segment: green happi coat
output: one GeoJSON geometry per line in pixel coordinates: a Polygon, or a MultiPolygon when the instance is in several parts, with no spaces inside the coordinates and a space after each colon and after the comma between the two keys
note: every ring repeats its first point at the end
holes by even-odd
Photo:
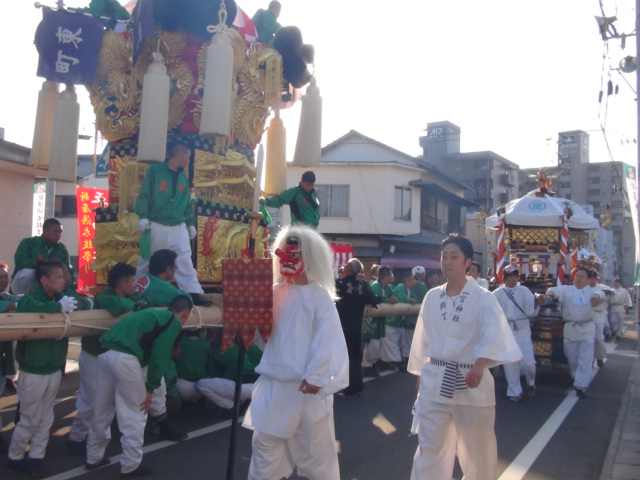
{"type": "Polygon", "coordinates": [[[161,279],[154,275],[147,273],[137,278],[135,284],[135,289],[134,294],[138,300],[137,308],[168,307],[175,297],[179,295],[183,295],[192,298],[189,294],[171,284],[171,283],[161,279]]]}
{"type": "Polygon", "coordinates": [[[196,382],[201,379],[215,376],[215,370],[213,358],[213,350],[210,343],[204,339],[193,335],[184,335],[180,340],[181,353],[175,361],[175,365],[178,378],[192,382],[196,382]]]}
{"type": "Polygon", "coordinates": [[[187,176],[183,171],[178,172],[174,183],[174,177],[166,162],[153,164],[147,168],[143,182],[134,209],[139,218],[144,219],[167,226],[175,226],[184,222],[188,226],[195,226],[191,203],[189,184],[187,176]]]}
{"type": "MultiPolygon", "coordinates": [[[[394,317],[365,317],[363,321],[362,331],[363,339],[367,344],[370,340],[379,339],[385,336],[386,319],[391,318],[396,318],[394,317]]],[[[393,295],[393,288],[390,284],[383,290],[382,286],[377,280],[370,283],[373,292],[377,297],[381,297],[382,299],[381,303],[389,303],[389,297],[393,295]]]]}
{"type": "MultiPolygon", "coordinates": [[[[63,369],[66,362],[68,343],[68,337],[60,340],[52,339],[22,340],[18,342],[16,350],[16,358],[22,371],[34,374],[47,375],[63,369]]],[[[21,298],[17,306],[17,313],[60,313],[62,308],[58,301],[63,295],[59,294],[51,297],[39,285],[34,291],[26,294],[21,298]]]]}
{"type": "MultiPolygon", "coordinates": [[[[407,287],[402,283],[401,283],[395,287],[394,291],[394,295],[397,297],[398,303],[409,303],[409,299],[415,299],[417,304],[418,300],[415,287],[409,294],[407,287]]],[[[396,318],[400,319],[400,326],[404,328],[415,329],[416,324],[418,315],[404,315],[396,317],[396,318]]]]}
{"type": "MultiPolygon", "coordinates": [[[[13,347],[13,341],[7,341],[5,342],[0,342],[0,376],[6,376],[15,375],[13,347]]],[[[5,313],[9,305],[13,303],[18,304],[18,299],[12,295],[6,292],[4,292],[0,294],[0,313],[5,313]]],[[[4,381],[1,377],[0,381],[4,381]]]]}
{"type": "MultiPolygon", "coordinates": [[[[119,316],[134,310],[136,306],[136,302],[141,299],[135,295],[131,297],[122,297],[116,294],[112,288],[108,287],[96,296],[96,309],[106,309],[112,316],[119,316]]],[[[100,335],[95,336],[84,336],[81,340],[81,345],[83,350],[92,355],[96,356],[105,351],[101,346],[100,341],[100,335]]]]}
{"type": "Polygon", "coordinates": [[[27,269],[35,269],[38,262],[47,261],[55,261],[63,263],[68,267],[72,275],[73,273],[73,268],[71,264],[69,254],[64,244],[60,242],[47,248],[44,237],[40,236],[26,238],[21,241],[14,255],[14,261],[15,265],[14,274],[20,270],[27,269]]]}
{"type": "MultiPolygon", "coordinates": [[[[236,380],[239,348],[234,344],[223,353],[219,347],[214,350],[214,358],[216,369],[216,376],[232,380],[236,380]]],[[[245,353],[243,368],[243,375],[255,375],[255,367],[259,364],[262,357],[262,351],[256,345],[252,345],[245,353]]]]}
{"type": "Polygon", "coordinates": [[[160,386],[161,378],[167,371],[171,363],[171,355],[174,343],[182,328],[180,321],[174,316],[173,312],[166,310],[147,309],[127,315],[99,339],[103,348],[133,355],[137,357],[142,367],[148,366],[146,381],[146,392],[151,393],[160,386]]]}
{"type": "Polygon", "coordinates": [[[425,296],[429,289],[429,287],[427,286],[425,281],[416,281],[416,286],[415,284],[414,290],[416,294],[416,297],[415,297],[419,304],[422,304],[423,301],[425,296]]]}
{"type": "Polygon", "coordinates": [[[279,195],[275,195],[266,199],[265,204],[270,207],[274,208],[278,208],[284,205],[289,205],[291,210],[291,225],[304,224],[317,228],[320,220],[320,212],[319,203],[316,194],[315,189],[312,189],[310,193],[305,192],[300,185],[286,190],[279,195]]]}

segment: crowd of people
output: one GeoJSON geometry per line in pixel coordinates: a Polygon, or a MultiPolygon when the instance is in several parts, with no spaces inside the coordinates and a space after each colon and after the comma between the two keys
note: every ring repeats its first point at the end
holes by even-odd
{"type": "MultiPolygon", "coordinates": [[[[356,258],[349,260],[335,280],[329,244],[314,229],[304,225],[283,228],[274,244],[274,328],[268,343],[246,350],[243,373],[237,374],[238,346],[222,351],[220,335],[181,329],[202,289],[188,282],[190,293],[171,284],[180,268],[179,253],[166,247],[153,250],[144,273],[127,264],[115,264],[108,273],[108,286],[94,298],[76,293],[68,252],[61,242],[62,228],[57,219],[47,219],[41,236],[23,240],[16,254],[16,270],[10,279],[7,264],[0,264],[1,312],[52,313],[98,308],[124,318],[103,335],[83,337],[79,360],[80,390],[68,440],[69,453],[86,456],[85,469],[94,470],[110,463],[105,454],[115,420],[122,449],[120,470],[123,477],[151,475],[152,469],[141,462],[145,431],[155,428],[167,439],[178,442],[189,437],[169,420],[167,404],[176,396],[186,405],[198,406],[230,417],[234,404],[234,391],[239,378],[244,426],[254,430],[249,479],[285,479],[297,468],[298,473],[314,479],[339,479],[339,469],[333,422],[333,394],[351,398],[363,395],[365,376],[378,376],[382,370],[394,369],[419,376],[412,431],[419,436],[411,478],[448,478],[456,455],[468,478],[495,479],[497,455],[493,427],[495,419],[495,388],[489,368],[504,364],[508,396],[513,402],[536,395],[535,368],[530,322],[541,308],[560,303],[563,312],[565,353],[577,396],[586,396],[593,361],[604,367],[604,341],[622,334],[622,314],[632,305],[628,291],[616,280],[614,288],[600,284],[597,273],[580,267],[573,274],[573,285],[550,288],[538,296],[519,283],[520,275],[515,265],[506,267],[503,284],[489,293],[467,238],[450,234],[441,246],[441,270],[427,270],[419,264],[396,280],[392,267],[372,265],[370,282],[365,281],[364,265],[356,258]],[[364,317],[365,307],[377,308],[383,303],[421,305],[419,314],[364,317]]],[[[54,404],[67,356],[68,338],[17,341],[19,418],[9,443],[0,437],[0,447],[8,453],[8,471],[27,472],[33,479],[47,475],[43,461],[54,416],[54,404]]],[[[0,343],[0,368],[3,376],[15,376],[13,342],[0,343]]]]}

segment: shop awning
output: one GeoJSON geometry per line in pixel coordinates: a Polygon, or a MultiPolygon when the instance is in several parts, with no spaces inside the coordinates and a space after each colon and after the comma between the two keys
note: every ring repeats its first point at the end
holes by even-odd
{"type": "Polygon", "coordinates": [[[440,260],[438,256],[434,255],[422,255],[400,254],[389,255],[383,256],[380,260],[380,264],[394,268],[406,268],[410,269],[416,266],[422,266],[426,269],[440,269],[440,260]]]}

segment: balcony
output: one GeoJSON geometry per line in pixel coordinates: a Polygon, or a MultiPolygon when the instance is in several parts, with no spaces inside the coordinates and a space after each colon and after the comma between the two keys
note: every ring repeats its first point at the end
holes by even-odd
{"type": "Polygon", "coordinates": [[[442,220],[431,216],[423,215],[422,217],[421,228],[425,230],[438,232],[443,234],[442,225],[442,220]]]}

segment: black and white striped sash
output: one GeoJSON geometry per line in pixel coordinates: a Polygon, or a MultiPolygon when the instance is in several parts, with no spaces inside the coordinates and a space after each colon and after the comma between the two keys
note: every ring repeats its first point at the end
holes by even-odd
{"type": "Polygon", "coordinates": [[[440,390],[440,395],[446,398],[453,398],[454,391],[460,391],[467,390],[468,386],[465,382],[459,368],[470,369],[474,366],[473,365],[467,364],[460,364],[457,362],[440,360],[432,358],[429,362],[437,366],[445,366],[445,371],[440,390]]]}

